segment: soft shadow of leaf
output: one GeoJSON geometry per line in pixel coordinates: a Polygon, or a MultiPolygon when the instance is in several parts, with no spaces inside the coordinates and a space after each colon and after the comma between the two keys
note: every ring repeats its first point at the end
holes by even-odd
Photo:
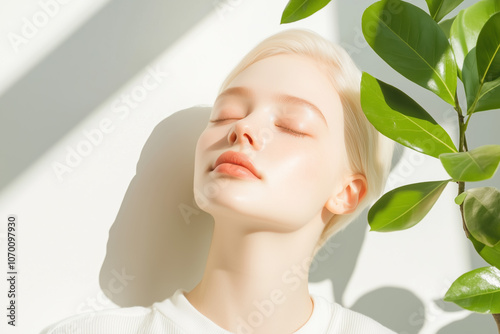
{"type": "Polygon", "coordinates": [[[463,311],[464,309],[455,304],[451,302],[447,302],[441,299],[435,299],[434,302],[439,308],[446,312],[454,312],[463,311]]]}
{"type": "Polygon", "coordinates": [[[487,314],[482,314],[474,313],[461,320],[452,323],[446,326],[439,330],[436,334],[455,334],[459,333],[476,334],[480,333],[483,334],[496,334],[497,332],[496,325],[492,316],[487,314]]]}
{"type": "Polygon", "coordinates": [[[384,287],[370,292],[360,297],[350,309],[366,315],[376,320],[385,326],[401,334],[418,334],[425,322],[425,308],[423,302],[414,294],[408,290],[394,287],[384,287]]]}

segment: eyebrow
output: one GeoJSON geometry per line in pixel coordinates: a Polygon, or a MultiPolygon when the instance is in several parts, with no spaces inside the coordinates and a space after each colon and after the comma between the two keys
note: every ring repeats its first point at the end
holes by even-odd
{"type": "MultiPolygon", "coordinates": [[[[284,94],[278,94],[273,96],[273,100],[277,102],[282,103],[303,106],[308,108],[314,111],[324,122],[328,127],[326,119],[324,115],[319,108],[312,103],[304,99],[295,96],[284,94]]],[[[216,101],[221,98],[226,96],[237,95],[247,97],[252,97],[256,94],[250,88],[244,87],[232,87],[227,89],[220,93],[216,99],[216,101]]]]}

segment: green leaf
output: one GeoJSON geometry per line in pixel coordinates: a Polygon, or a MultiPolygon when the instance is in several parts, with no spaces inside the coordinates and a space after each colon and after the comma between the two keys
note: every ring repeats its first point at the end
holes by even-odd
{"type": "Polygon", "coordinates": [[[462,193],[455,197],[454,201],[457,205],[461,205],[463,202],[467,194],[465,193],[467,192],[462,192],[462,193]]]}
{"type": "Polygon", "coordinates": [[[495,187],[480,187],[467,190],[467,195],[463,204],[463,208],[466,226],[475,239],[489,247],[494,247],[500,251],[500,204],[500,193],[495,187]]]}
{"type": "Polygon", "coordinates": [[[444,180],[440,181],[435,181],[411,184],[400,187],[392,190],[383,195],[370,209],[368,213],[368,220],[372,231],[387,232],[407,229],[415,225],[423,219],[433,206],[450,180],[444,180]]]}
{"type": "Polygon", "coordinates": [[[476,51],[477,65],[479,78],[481,83],[492,81],[498,79],[500,76],[500,12],[491,16],[484,25],[478,37],[476,51]]]}
{"type": "Polygon", "coordinates": [[[473,48],[468,54],[465,59],[462,75],[467,99],[467,115],[476,112],[500,108],[500,77],[493,81],[482,83],[481,85],[479,78],[477,67],[476,54],[476,48],[473,48]]]}
{"type": "Polygon", "coordinates": [[[449,302],[453,302],[465,309],[480,313],[500,313],[500,270],[495,267],[483,267],[471,271],[462,275],[453,283],[445,295],[444,300],[449,302]]]}
{"type": "Polygon", "coordinates": [[[447,173],[456,181],[474,182],[491,178],[495,173],[500,162],[500,145],[485,145],[466,152],[450,153],[441,154],[439,158],[447,173]]]}
{"type": "Polygon", "coordinates": [[[488,263],[498,268],[500,268],[500,250],[485,245],[476,240],[471,234],[469,234],[469,238],[473,245],[477,253],[488,263]]]}
{"type": "Polygon", "coordinates": [[[362,28],[365,39],[377,54],[394,69],[413,82],[435,93],[445,101],[454,106],[457,81],[456,75],[457,71],[451,47],[445,34],[438,24],[426,13],[418,7],[400,0],[384,0],[371,5],[364,12],[362,19],[362,28]]]}
{"type": "Polygon", "coordinates": [[[454,17],[440,22],[439,25],[445,34],[448,39],[450,37],[451,27],[456,17],[456,16],[454,17]]]}
{"type": "Polygon", "coordinates": [[[290,0],[284,10],[282,15],[280,24],[294,22],[305,18],[315,13],[327,5],[331,0],[290,0]]]}
{"type": "Polygon", "coordinates": [[[494,14],[500,11],[500,1],[496,0],[482,0],[467,8],[459,12],[459,13],[453,23],[450,34],[450,39],[458,67],[459,75],[462,79],[462,69],[465,58],[471,49],[472,50],[476,45],[478,36],[485,22],[494,14]]]}
{"type": "Polygon", "coordinates": [[[465,0],[426,0],[430,13],[432,18],[437,22],[442,21],[440,20],[465,0]]]}
{"type": "Polygon", "coordinates": [[[476,93],[476,97],[467,112],[468,114],[476,112],[500,108],[500,78],[493,81],[484,83],[478,93],[476,93]]]}
{"type": "Polygon", "coordinates": [[[378,131],[387,137],[405,146],[422,153],[438,158],[440,154],[458,152],[447,132],[416,102],[401,91],[394,87],[383,82],[364,72],[362,75],[361,86],[361,103],[363,111],[370,122],[378,131]]]}

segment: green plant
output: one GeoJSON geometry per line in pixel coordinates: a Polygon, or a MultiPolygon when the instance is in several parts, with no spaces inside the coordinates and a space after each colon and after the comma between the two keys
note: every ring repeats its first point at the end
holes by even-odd
{"type": "MultiPolygon", "coordinates": [[[[460,208],[465,235],[472,243],[478,254],[492,266],[476,269],[462,275],[451,286],[443,299],[475,312],[493,314],[500,333],[500,192],[492,187],[481,187],[465,190],[465,183],[489,179],[495,174],[500,161],[500,145],[485,145],[469,150],[467,144],[466,133],[469,122],[475,113],[500,108],[500,0],[482,0],[462,10],[453,18],[443,21],[444,17],[464,1],[462,0],[426,0],[429,13],[407,2],[399,0],[382,0],[371,5],[363,12],[362,23],[363,35],[373,50],[394,69],[408,79],[435,94],[454,108],[457,114],[459,142],[457,148],[446,131],[414,100],[398,89],[363,72],[361,84],[361,102],[364,113],[377,130],[387,137],[407,147],[440,160],[450,179],[410,184],[392,190],[382,196],[369,210],[368,219],[372,231],[395,231],[410,228],[419,222],[431,209],[449,182],[458,183],[458,195],[454,201],[460,208]],[[457,92],[458,81],[463,82],[467,107],[462,110],[457,92]]],[[[311,15],[328,4],[330,0],[290,0],[283,13],[281,23],[293,22],[311,15]]]]}

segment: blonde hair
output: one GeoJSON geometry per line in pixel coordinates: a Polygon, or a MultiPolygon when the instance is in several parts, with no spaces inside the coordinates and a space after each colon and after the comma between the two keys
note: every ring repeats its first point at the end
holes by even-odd
{"type": "Polygon", "coordinates": [[[380,134],[369,122],[361,109],[360,96],[360,85],[361,73],[345,50],[314,32],[306,29],[288,29],[275,34],[265,39],[252,49],[229,74],[222,84],[219,93],[223,92],[236,76],[255,62],[274,55],[285,54],[295,54],[312,58],[328,77],[340,97],[344,112],[344,134],[348,166],[353,174],[363,174],[367,181],[367,190],[365,196],[359,204],[353,213],[341,215],[334,215],[330,221],[326,224],[313,252],[313,257],[328,240],[332,236],[352,222],[365,208],[376,200],[382,194],[390,168],[394,145],[393,141],[380,134]]]}

